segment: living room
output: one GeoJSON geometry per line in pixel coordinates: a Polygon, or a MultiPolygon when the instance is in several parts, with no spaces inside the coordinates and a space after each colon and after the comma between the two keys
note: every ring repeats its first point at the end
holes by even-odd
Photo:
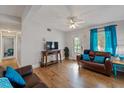
{"type": "Polygon", "coordinates": [[[2,81],[2,77],[5,81],[4,83],[5,85],[0,84],[0,87],[13,88],[60,88],[115,88],[124,87],[124,51],[124,44],[123,40],[124,40],[123,34],[124,34],[123,28],[124,22],[124,15],[123,11],[124,7],[123,5],[87,5],[51,5],[15,5],[4,5],[0,7],[0,30],[1,28],[0,37],[1,44],[0,49],[1,49],[0,54],[1,54],[0,59],[0,69],[5,69],[0,71],[1,75],[0,76],[2,81]],[[13,71],[12,75],[10,71],[13,71]],[[17,74],[17,76],[13,75],[17,74]],[[18,77],[18,79],[14,77],[18,77]],[[7,37],[7,39],[4,38],[7,37]]]}

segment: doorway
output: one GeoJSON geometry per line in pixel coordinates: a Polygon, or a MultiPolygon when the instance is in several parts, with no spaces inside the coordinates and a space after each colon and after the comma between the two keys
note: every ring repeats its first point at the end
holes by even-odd
{"type": "Polygon", "coordinates": [[[8,62],[12,62],[14,60],[13,64],[14,62],[15,64],[15,60],[17,64],[20,65],[20,59],[19,61],[20,55],[20,49],[21,51],[20,42],[21,44],[20,40],[21,34],[20,32],[13,32],[1,31],[0,34],[0,62],[8,64],[11,64],[8,62]]]}

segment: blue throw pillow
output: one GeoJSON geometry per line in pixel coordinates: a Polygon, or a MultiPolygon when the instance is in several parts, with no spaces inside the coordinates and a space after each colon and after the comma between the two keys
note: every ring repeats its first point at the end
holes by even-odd
{"type": "Polygon", "coordinates": [[[90,61],[90,58],[88,54],[83,54],[83,60],[88,61],[90,61]]]}
{"type": "Polygon", "coordinates": [[[8,79],[9,78],[3,77],[1,78],[0,79],[0,88],[13,88],[13,87],[8,79]]]}
{"type": "Polygon", "coordinates": [[[103,64],[105,59],[105,57],[103,56],[95,56],[94,61],[94,62],[103,64]]]}
{"type": "Polygon", "coordinates": [[[7,77],[10,81],[11,82],[17,83],[17,84],[21,86],[25,86],[26,82],[25,81],[22,77],[16,70],[11,67],[8,66],[6,70],[5,77],[7,77]]]}

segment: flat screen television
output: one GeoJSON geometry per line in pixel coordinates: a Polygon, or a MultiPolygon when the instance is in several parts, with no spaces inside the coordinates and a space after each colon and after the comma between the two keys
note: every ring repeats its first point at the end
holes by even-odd
{"type": "Polygon", "coordinates": [[[58,42],[54,42],[54,49],[58,49],[58,42]]]}
{"type": "Polygon", "coordinates": [[[49,50],[58,49],[58,42],[54,41],[56,42],[48,41],[46,43],[46,49],[49,50]]]}

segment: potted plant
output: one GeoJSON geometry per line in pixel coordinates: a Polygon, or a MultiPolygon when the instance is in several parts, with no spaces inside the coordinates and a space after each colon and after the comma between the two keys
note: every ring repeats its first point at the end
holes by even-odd
{"type": "Polygon", "coordinates": [[[66,58],[68,61],[69,57],[69,49],[70,48],[66,47],[64,49],[65,60],[66,58]]]}

